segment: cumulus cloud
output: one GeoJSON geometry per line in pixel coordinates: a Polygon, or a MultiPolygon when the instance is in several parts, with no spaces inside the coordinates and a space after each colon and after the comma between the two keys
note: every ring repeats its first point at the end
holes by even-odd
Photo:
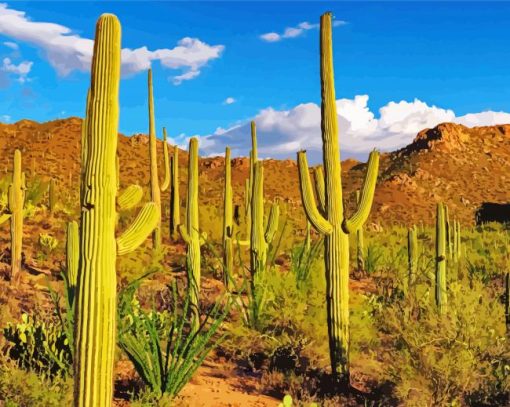
{"type": "Polygon", "coordinates": [[[19,82],[22,83],[26,82],[28,80],[27,76],[31,70],[33,63],[32,61],[24,61],[16,65],[12,62],[10,58],[6,57],[2,60],[2,65],[1,69],[6,72],[16,75],[19,82]]]}
{"type": "MultiPolygon", "coordinates": [[[[280,41],[284,39],[293,38],[297,37],[301,35],[306,31],[319,28],[319,24],[312,24],[306,21],[300,23],[295,27],[288,27],[282,32],[284,33],[271,32],[260,35],[261,39],[267,42],[276,42],[280,41]]],[[[336,20],[332,23],[334,27],[340,26],[346,24],[346,22],[342,20],[336,20]]]]}
{"type": "Polygon", "coordinates": [[[0,122],[9,123],[10,123],[11,119],[12,119],[10,115],[4,115],[0,116],[0,122]]]}
{"type": "MultiPolygon", "coordinates": [[[[29,19],[24,11],[11,9],[7,4],[0,3],[0,33],[15,40],[32,44],[41,50],[42,54],[61,76],[65,76],[74,71],[86,71],[90,70],[93,48],[93,40],[79,36],[66,26],[48,22],[36,22],[29,19]]],[[[123,75],[128,75],[147,70],[153,61],[159,61],[163,67],[183,71],[183,73],[173,78],[175,85],[196,77],[200,74],[200,69],[211,60],[219,58],[224,49],[224,45],[216,45],[212,46],[196,38],[185,37],[173,48],[150,50],[146,46],[134,49],[124,48],[121,52],[123,75]]]]}
{"type": "MultiPolygon", "coordinates": [[[[339,131],[343,158],[355,157],[363,160],[374,147],[382,151],[391,151],[409,144],[420,130],[433,127],[442,122],[455,122],[469,126],[490,125],[510,123],[510,113],[489,111],[458,116],[451,110],[429,105],[418,99],[411,101],[390,102],[379,109],[377,118],[368,106],[369,95],[359,95],[351,99],[337,99],[339,131]]],[[[322,153],[322,145],[320,125],[321,115],[320,106],[314,103],[305,103],[288,110],[277,110],[270,107],[262,110],[252,119],[256,121],[260,157],[294,158],[296,152],[302,149],[308,150],[311,162],[318,162],[322,153]]],[[[219,128],[212,134],[201,136],[200,141],[201,149],[204,154],[211,155],[221,154],[227,144],[231,147],[234,155],[248,155],[250,147],[250,129],[249,120],[235,125],[227,129],[219,128]]]]}
{"type": "Polygon", "coordinates": [[[228,97],[224,100],[223,104],[228,105],[234,104],[236,101],[236,99],[232,97],[228,97]]]}

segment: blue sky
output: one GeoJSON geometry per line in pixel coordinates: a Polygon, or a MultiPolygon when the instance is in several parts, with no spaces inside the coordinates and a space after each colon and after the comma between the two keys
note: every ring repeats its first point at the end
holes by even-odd
{"type": "Polygon", "coordinates": [[[335,72],[343,155],[363,158],[374,146],[386,151],[409,143],[417,131],[444,121],[454,121],[471,126],[510,122],[510,91],[510,3],[350,2],[122,2],[5,2],[0,8],[0,86],[3,96],[0,100],[0,121],[14,121],[25,118],[41,121],[62,117],[83,115],[86,91],[89,83],[87,40],[93,38],[96,18],[103,12],[116,13],[123,26],[123,46],[138,52],[126,67],[121,86],[121,106],[120,131],[127,134],[147,131],[146,70],[149,65],[153,67],[157,127],[166,126],[174,141],[184,145],[189,136],[201,136],[202,153],[207,154],[221,153],[226,144],[233,145],[234,154],[245,155],[249,145],[248,120],[255,118],[259,128],[261,155],[268,157],[294,158],[298,149],[307,148],[315,158],[320,150],[320,94],[317,23],[322,12],[330,10],[335,15],[334,42],[335,72]]]}

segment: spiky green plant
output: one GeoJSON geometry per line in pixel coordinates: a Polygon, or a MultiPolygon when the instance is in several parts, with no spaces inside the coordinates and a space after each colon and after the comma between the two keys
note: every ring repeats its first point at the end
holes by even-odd
{"type": "Polygon", "coordinates": [[[375,150],[370,154],[367,173],[364,183],[358,208],[351,218],[345,217],[343,208],[340,153],[338,138],[338,119],[336,107],[332,53],[331,13],[326,13],[321,17],[320,34],[322,112],[321,125],[322,131],[325,190],[324,206],[319,210],[314,198],[305,150],[298,153],[300,184],[303,205],[308,219],[318,232],[325,235],[325,260],[327,291],[326,295],[328,331],[332,374],[339,384],[348,384],[349,378],[349,234],[359,229],[367,220],[372,205],[379,164],[379,155],[375,150]]]}
{"type": "MultiPolygon", "coordinates": [[[[152,78],[152,70],[148,69],[148,88],[149,110],[149,146],[150,168],[151,201],[155,203],[161,214],[161,192],[166,190],[170,183],[168,149],[166,129],[163,127],[163,132],[164,140],[163,144],[164,162],[165,175],[163,183],[161,185],[158,176],[157,148],[155,124],[153,89],[152,78]]],[[[153,243],[153,248],[158,251],[161,247],[161,218],[156,229],[155,227],[152,235],[153,243]]]]}
{"type": "Polygon", "coordinates": [[[111,407],[113,391],[113,372],[116,337],[116,255],[126,253],[135,249],[157,225],[160,215],[159,208],[152,202],[146,205],[132,225],[119,238],[115,240],[117,182],[116,161],[119,109],[118,97],[120,76],[121,27],[117,17],[111,14],[103,14],[97,21],[91,72],[91,84],[87,100],[86,116],[82,129],[81,214],[77,294],[75,305],[75,322],[74,405],[78,407],[111,407]]]}
{"type": "MultiPolygon", "coordinates": [[[[189,142],[188,177],[188,189],[187,202],[186,225],[179,225],[179,231],[183,240],[187,246],[187,270],[188,286],[191,310],[194,316],[193,322],[198,325],[200,311],[199,310],[199,302],[201,271],[201,260],[200,247],[204,241],[203,236],[200,235],[198,209],[198,184],[199,180],[198,167],[198,138],[191,138],[189,142]]],[[[199,327],[195,324],[195,328],[199,327]]]]}
{"type": "Polygon", "coordinates": [[[435,276],[435,295],[436,305],[440,313],[443,314],[446,312],[447,302],[446,267],[446,227],[444,206],[441,202],[437,204],[436,227],[436,256],[435,267],[436,271],[435,276]]]}
{"type": "Polygon", "coordinates": [[[10,218],[11,252],[11,271],[10,278],[16,278],[19,274],[21,270],[22,254],[23,226],[23,214],[26,192],[25,175],[22,171],[21,152],[15,149],[12,181],[9,186],[8,201],[8,212],[4,220],[10,218]]]}
{"type": "Polygon", "coordinates": [[[177,239],[178,231],[178,227],[180,224],[180,207],[179,184],[179,178],[178,155],[178,146],[174,145],[173,155],[171,159],[171,181],[172,179],[170,190],[170,234],[173,239],[177,239]]]}

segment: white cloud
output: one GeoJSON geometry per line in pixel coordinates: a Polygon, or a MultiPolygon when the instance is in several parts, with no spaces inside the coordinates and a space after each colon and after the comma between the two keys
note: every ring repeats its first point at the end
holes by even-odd
{"type": "Polygon", "coordinates": [[[12,62],[10,58],[6,57],[2,60],[2,65],[1,69],[6,72],[13,73],[11,74],[17,75],[17,79],[20,83],[24,83],[28,80],[27,76],[31,70],[33,63],[32,61],[24,61],[16,65],[12,62]]]}
{"type": "Polygon", "coordinates": [[[228,97],[224,100],[223,104],[228,105],[234,104],[236,101],[236,99],[232,97],[228,97]]]}
{"type": "MultiPolygon", "coordinates": [[[[93,48],[93,40],[81,37],[65,26],[53,23],[32,21],[27,17],[25,12],[8,8],[8,4],[0,3],[0,33],[18,41],[30,43],[40,49],[43,55],[61,76],[65,76],[76,70],[81,71],[86,71],[90,70],[93,48]]],[[[179,69],[184,72],[174,78],[174,83],[179,84],[183,81],[197,77],[200,73],[200,68],[206,65],[209,61],[220,57],[224,49],[223,45],[209,45],[196,38],[184,37],[173,49],[165,48],[152,51],[145,46],[136,49],[122,48],[122,75],[128,75],[147,70],[153,61],[159,61],[164,68],[179,69]]]]}
{"type": "Polygon", "coordinates": [[[3,41],[3,45],[13,50],[18,50],[19,48],[18,44],[14,42],[9,41],[5,41],[4,43],[3,41]]]}
{"type": "MultiPolygon", "coordinates": [[[[420,130],[433,127],[442,122],[454,122],[470,126],[492,125],[510,123],[510,113],[489,111],[458,116],[451,110],[429,105],[417,99],[413,101],[390,102],[379,109],[378,118],[368,107],[369,95],[359,95],[351,99],[337,99],[337,108],[342,158],[352,157],[363,158],[374,148],[384,151],[390,151],[403,147],[411,142],[420,130]]],[[[312,161],[318,162],[322,152],[322,145],[320,125],[321,111],[319,104],[305,103],[288,110],[277,110],[270,107],[262,110],[253,118],[257,124],[260,157],[294,158],[297,151],[304,149],[308,150],[312,161]]],[[[249,121],[225,129],[219,128],[212,134],[201,136],[200,143],[201,149],[205,154],[212,155],[222,153],[226,145],[230,146],[234,155],[247,155],[250,147],[250,135],[249,121]]]]}
{"type": "MultiPolygon", "coordinates": [[[[295,27],[288,27],[280,34],[276,32],[271,32],[260,35],[261,39],[267,42],[277,42],[283,39],[293,38],[297,37],[301,35],[306,31],[319,28],[319,24],[312,24],[306,21],[300,23],[295,27]]],[[[341,20],[336,20],[333,22],[333,26],[336,27],[346,24],[346,22],[341,20]]]]}
{"type": "Polygon", "coordinates": [[[11,120],[12,119],[10,115],[4,115],[0,116],[0,121],[5,123],[9,123],[11,120]]]}

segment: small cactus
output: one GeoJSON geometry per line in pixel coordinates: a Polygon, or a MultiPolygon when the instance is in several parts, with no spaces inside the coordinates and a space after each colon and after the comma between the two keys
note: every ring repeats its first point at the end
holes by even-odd
{"type": "Polygon", "coordinates": [[[224,191],[224,205],[223,228],[223,276],[225,287],[230,291],[233,285],[233,249],[232,245],[233,229],[233,218],[232,203],[233,195],[231,181],[231,171],[230,148],[226,146],[225,157],[225,168],[224,191]]]}
{"type": "Polygon", "coordinates": [[[179,184],[179,178],[178,155],[178,148],[176,144],[174,147],[173,155],[171,159],[171,181],[172,179],[170,190],[170,233],[171,237],[175,240],[178,234],[178,228],[180,224],[180,207],[179,184]]]}

